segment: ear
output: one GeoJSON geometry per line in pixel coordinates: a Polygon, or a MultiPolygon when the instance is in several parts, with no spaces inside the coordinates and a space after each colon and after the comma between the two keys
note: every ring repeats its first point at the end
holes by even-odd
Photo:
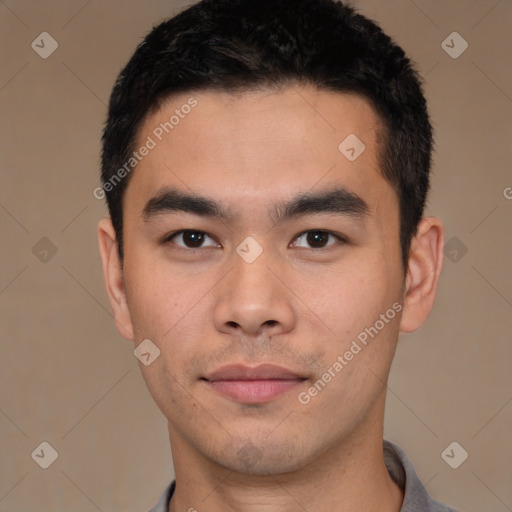
{"type": "Polygon", "coordinates": [[[403,311],[399,331],[408,333],[419,329],[428,317],[433,307],[442,266],[443,258],[443,226],[441,220],[435,217],[421,219],[416,235],[411,243],[404,294],[403,311]]]}
{"type": "Polygon", "coordinates": [[[105,283],[117,330],[125,339],[133,341],[134,336],[131,319],[126,300],[121,262],[119,256],[115,231],[110,218],[106,217],[99,222],[98,227],[98,239],[105,283]]]}

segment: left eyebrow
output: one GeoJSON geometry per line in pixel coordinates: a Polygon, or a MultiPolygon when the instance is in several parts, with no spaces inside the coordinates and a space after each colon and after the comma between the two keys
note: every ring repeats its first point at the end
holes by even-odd
{"type": "MultiPolygon", "coordinates": [[[[358,195],[341,186],[312,193],[303,193],[286,202],[274,205],[270,212],[270,216],[274,223],[278,224],[289,220],[309,215],[322,214],[335,214],[363,219],[369,214],[369,207],[367,202],[358,195]]],[[[234,221],[234,215],[226,210],[214,200],[210,198],[173,189],[165,188],[147,202],[142,210],[142,218],[146,222],[157,216],[181,211],[203,217],[217,217],[226,222],[234,221]]]]}
{"type": "Polygon", "coordinates": [[[276,205],[271,215],[274,222],[278,224],[288,220],[309,215],[322,214],[335,214],[357,218],[361,220],[368,216],[370,209],[368,203],[358,195],[350,191],[343,187],[339,186],[314,193],[308,193],[302,194],[288,202],[282,205],[276,205]]]}

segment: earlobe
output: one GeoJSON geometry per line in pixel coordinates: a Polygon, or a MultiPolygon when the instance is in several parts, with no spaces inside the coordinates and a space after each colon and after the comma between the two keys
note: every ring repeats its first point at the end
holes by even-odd
{"type": "Polygon", "coordinates": [[[118,331],[125,339],[132,341],[134,337],[131,319],[127,304],[124,286],[121,262],[119,256],[115,231],[110,218],[106,217],[101,220],[98,225],[98,241],[104,276],[107,292],[114,317],[115,324],[118,331]]]}
{"type": "Polygon", "coordinates": [[[400,325],[400,332],[412,332],[420,328],[428,317],[433,307],[442,266],[443,256],[443,226],[441,220],[435,217],[421,219],[416,235],[411,243],[403,302],[404,307],[400,325]]]}

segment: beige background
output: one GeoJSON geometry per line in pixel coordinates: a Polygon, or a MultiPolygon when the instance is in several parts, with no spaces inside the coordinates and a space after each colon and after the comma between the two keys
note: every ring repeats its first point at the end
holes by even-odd
{"type": "MultiPolygon", "coordinates": [[[[99,140],[111,88],[118,72],[150,27],[185,4],[169,1],[8,0],[0,4],[1,61],[0,100],[2,114],[0,139],[1,149],[0,217],[2,236],[0,291],[1,325],[0,450],[0,512],[109,511],[140,512],[153,504],[173,475],[165,421],[147,393],[131,345],[115,332],[102,279],[96,239],[97,221],[107,210],[91,193],[99,183],[99,140]],[[36,464],[30,454],[44,440],[57,450],[59,457],[46,471],[36,464]],[[56,52],[44,60],[30,47],[33,40],[45,30],[60,44],[56,52]]],[[[511,438],[512,227],[511,118],[512,111],[511,50],[512,2],[508,0],[361,0],[354,2],[361,12],[377,20],[412,56],[423,76],[436,132],[437,146],[430,211],[444,218],[448,245],[438,300],[429,323],[417,333],[402,338],[389,383],[386,437],[400,444],[409,454],[431,495],[467,512],[512,511],[511,438]],[[458,469],[449,468],[440,454],[454,440],[470,454],[458,469]],[[455,30],[470,44],[458,59],[451,58],[440,45],[455,30]]]]}

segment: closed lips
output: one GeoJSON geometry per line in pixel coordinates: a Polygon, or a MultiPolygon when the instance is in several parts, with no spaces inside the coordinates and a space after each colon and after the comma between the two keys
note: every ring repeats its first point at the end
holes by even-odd
{"type": "Polygon", "coordinates": [[[291,370],[279,366],[268,364],[264,364],[254,367],[250,367],[242,365],[230,365],[224,366],[207,375],[204,379],[211,382],[218,381],[242,381],[265,380],[305,380],[306,378],[291,370]]]}

